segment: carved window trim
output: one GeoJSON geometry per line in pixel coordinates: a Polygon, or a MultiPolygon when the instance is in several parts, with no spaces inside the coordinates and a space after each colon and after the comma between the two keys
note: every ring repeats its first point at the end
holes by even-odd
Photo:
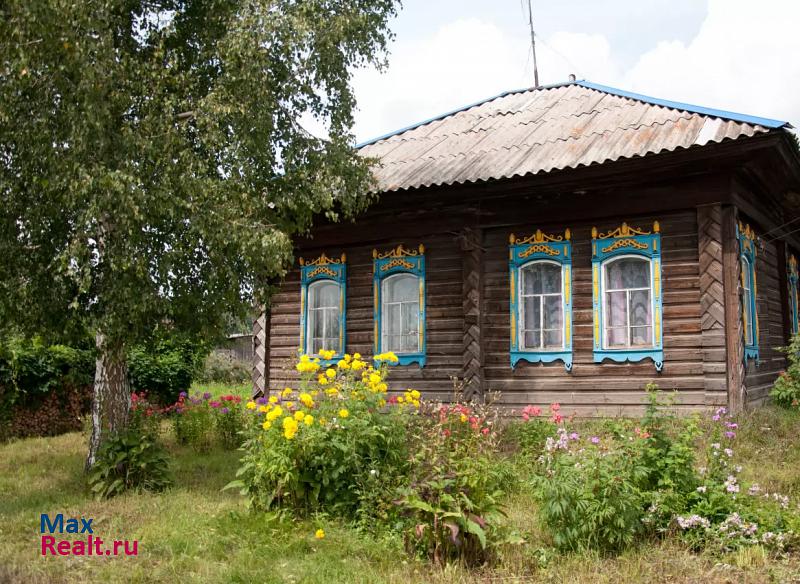
{"type": "Polygon", "coordinates": [[[513,369],[522,360],[532,363],[549,363],[561,360],[567,372],[571,372],[573,364],[572,284],[572,263],[571,234],[568,228],[563,236],[547,235],[538,230],[528,238],[518,238],[512,233],[509,237],[510,324],[510,361],[513,369]],[[522,272],[524,268],[538,262],[561,265],[562,331],[562,347],[553,349],[525,349],[521,342],[523,310],[521,300],[522,272]]]}
{"type": "Polygon", "coordinates": [[[314,356],[309,352],[310,338],[308,329],[309,321],[309,291],[312,284],[321,281],[330,281],[338,285],[339,289],[339,347],[334,356],[327,360],[320,359],[320,363],[325,366],[332,364],[342,358],[345,352],[346,330],[346,256],[343,252],[339,260],[330,258],[323,253],[320,257],[310,262],[306,262],[303,258],[299,258],[301,278],[301,297],[300,348],[302,353],[314,356]]]}

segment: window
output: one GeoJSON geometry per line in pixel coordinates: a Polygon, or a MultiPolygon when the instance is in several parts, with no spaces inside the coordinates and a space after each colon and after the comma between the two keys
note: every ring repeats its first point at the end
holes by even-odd
{"type": "Polygon", "coordinates": [[[594,228],[592,246],[594,346],[594,361],[599,363],[607,359],[618,362],[636,362],[649,358],[654,362],[657,371],[661,371],[663,363],[661,266],[660,227],[656,221],[651,232],[633,228],[624,223],[618,229],[600,235],[594,228]]]}
{"type": "Polygon", "coordinates": [[[425,315],[425,265],[424,246],[420,245],[417,250],[408,250],[401,245],[383,254],[373,250],[374,285],[375,355],[391,351],[398,356],[397,364],[404,365],[416,363],[422,368],[426,362],[425,315]]]}
{"type": "Polygon", "coordinates": [[[514,234],[510,234],[510,278],[511,364],[513,368],[522,360],[532,363],[562,361],[569,372],[572,368],[571,309],[571,254],[570,231],[566,229],[565,236],[545,235],[539,229],[533,236],[518,239],[514,234]]]}
{"type": "Polygon", "coordinates": [[[653,317],[650,260],[638,257],[623,257],[603,263],[604,281],[605,334],[604,336],[606,348],[624,348],[646,346],[652,346],[653,317]]]}
{"type": "Polygon", "coordinates": [[[323,280],[312,283],[308,290],[308,319],[306,335],[309,340],[309,353],[316,355],[322,350],[335,350],[338,354],[342,351],[339,342],[339,321],[340,285],[329,281],[323,280]]]}
{"type": "Polygon", "coordinates": [[[740,221],[737,226],[737,236],[739,243],[741,274],[741,308],[743,333],[745,349],[744,354],[744,359],[755,359],[758,363],[759,355],[759,338],[757,306],[756,302],[757,294],[757,284],[755,264],[757,255],[755,242],[757,238],[749,225],[743,225],[740,221]]]}
{"type": "Polygon", "coordinates": [[[335,351],[334,358],[322,361],[325,365],[343,357],[345,345],[346,257],[343,253],[340,260],[334,260],[322,254],[318,259],[307,263],[300,257],[301,274],[301,349],[304,354],[318,356],[321,350],[335,351]]]}
{"type": "Polygon", "coordinates": [[[790,255],[787,264],[788,280],[788,296],[789,308],[790,326],[791,334],[796,335],[800,330],[800,315],[799,311],[800,305],[800,299],[798,291],[798,282],[800,279],[798,276],[798,263],[797,259],[794,255],[790,255]]]}

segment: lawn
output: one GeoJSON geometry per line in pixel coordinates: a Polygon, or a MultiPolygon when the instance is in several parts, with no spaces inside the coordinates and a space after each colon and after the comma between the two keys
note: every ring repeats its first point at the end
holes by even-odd
{"type": "MultiPolygon", "coordinates": [[[[457,565],[441,569],[405,555],[400,539],[360,532],[350,526],[321,517],[300,521],[247,512],[243,499],[234,491],[220,491],[235,475],[238,453],[220,450],[201,455],[178,445],[167,431],[166,442],[172,456],[175,487],[162,494],[129,494],[107,501],[93,501],[86,491],[82,469],[87,440],[81,433],[16,441],[0,447],[0,582],[481,582],[774,582],[798,582],[800,561],[797,557],[771,557],[757,545],[723,556],[697,555],[674,538],[644,543],[617,557],[600,557],[590,554],[559,555],[538,528],[536,503],[525,487],[511,496],[507,507],[510,519],[526,543],[509,549],[496,567],[469,570],[457,565]],[[41,557],[40,513],[93,518],[94,534],[105,539],[139,540],[138,557],[41,557]],[[314,538],[317,528],[325,529],[325,539],[314,538]]],[[[744,478],[757,478],[761,486],[790,495],[795,507],[800,495],[800,415],[766,407],[741,417],[738,447],[744,478]]],[[[203,387],[215,393],[243,390],[203,387]]],[[[583,422],[581,431],[587,431],[599,422],[583,422]]]]}

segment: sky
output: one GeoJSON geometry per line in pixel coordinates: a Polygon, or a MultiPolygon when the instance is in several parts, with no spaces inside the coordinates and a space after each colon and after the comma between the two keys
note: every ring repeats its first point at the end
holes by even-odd
{"type": "MultiPolygon", "coordinates": [[[[533,0],[534,23],[540,84],[566,82],[570,73],[586,80],[660,98],[783,120],[800,127],[800,0],[533,0]]],[[[390,24],[396,38],[390,44],[387,69],[382,72],[373,69],[356,71],[353,82],[358,102],[354,131],[358,141],[364,141],[502,92],[534,85],[526,0],[404,0],[400,13],[390,24]]]]}

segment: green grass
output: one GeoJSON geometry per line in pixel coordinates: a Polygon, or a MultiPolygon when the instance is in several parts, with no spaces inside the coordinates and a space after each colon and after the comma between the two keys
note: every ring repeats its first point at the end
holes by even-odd
{"type": "MultiPolygon", "coordinates": [[[[172,455],[176,487],[162,494],[130,494],[108,501],[93,501],[86,492],[82,469],[86,446],[85,435],[74,433],[51,438],[28,439],[0,445],[0,582],[366,582],[422,583],[427,582],[665,582],[791,582],[800,572],[798,557],[772,558],[756,546],[721,558],[694,554],[676,541],[647,542],[617,557],[605,558],[590,554],[557,555],[537,526],[536,505],[531,495],[523,490],[508,500],[509,519],[527,542],[508,550],[498,566],[470,571],[455,565],[440,570],[406,556],[398,539],[361,533],[346,525],[323,518],[296,522],[248,512],[237,493],[220,489],[233,478],[237,465],[237,453],[218,450],[201,456],[177,445],[168,434],[166,443],[172,455]],[[95,534],[106,539],[139,539],[139,556],[115,558],[40,557],[39,514],[60,512],[69,517],[94,517],[95,534]],[[325,540],[314,539],[314,531],[321,526],[326,532],[325,540]]],[[[795,506],[800,492],[799,415],[772,409],[762,409],[742,417],[738,448],[745,475],[758,480],[764,486],[793,496],[795,506]]],[[[230,387],[197,386],[216,394],[232,392],[230,387]]],[[[589,430],[594,423],[584,423],[582,430],[589,430]]]]}

